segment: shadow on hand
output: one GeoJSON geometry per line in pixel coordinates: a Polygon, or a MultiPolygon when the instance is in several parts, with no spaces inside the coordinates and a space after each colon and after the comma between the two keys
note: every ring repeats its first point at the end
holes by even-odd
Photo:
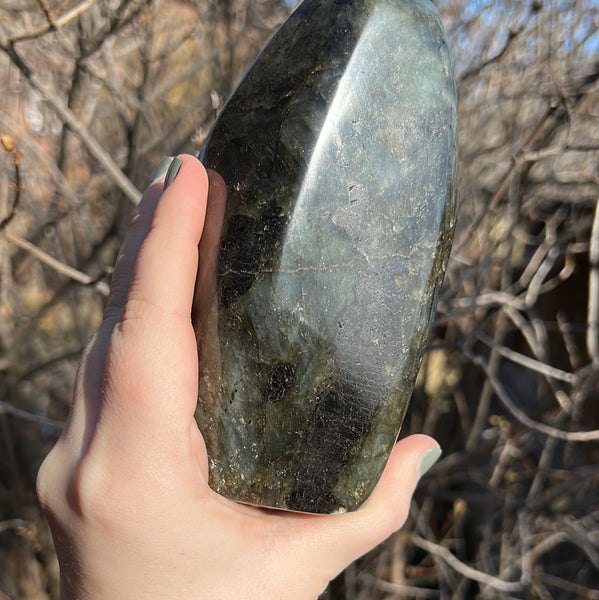
{"type": "MultiPolygon", "coordinates": [[[[214,171],[208,170],[209,190],[204,228],[198,249],[199,259],[192,311],[192,320],[197,341],[199,365],[199,394],[202,399],[202,404],[216,407],[220,391],[221,361],[218,328],[218,285],[217,281],[220,243],[227,197],[226,185],[221,176],[214,171]]],[[[217,436],[218,427],[202,427],[203,436],[217,436]]],[[[213,448],[216,440],[205,440],[208,446],[213,448]]],[[[215,409],[211,414],[217,414],[215,409]]]]}

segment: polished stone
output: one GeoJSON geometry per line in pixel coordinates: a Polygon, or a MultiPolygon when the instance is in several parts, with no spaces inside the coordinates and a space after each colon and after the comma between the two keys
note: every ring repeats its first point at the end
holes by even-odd
{"type": "Polygon", "coordinates": [[[443,24],[428,0],[307,0],[286,22],[256,60],[221,113],[200,155],[204,163],[222,176],[227,186],[227,198],[212,200],[201,248],[194,320],[200,357],[200,393],[196,416],[208,447],[211,487],[227,497],[250,504],[308,512],[329,513],[356,509],[369,495],[380,476],[397,437],[423,355],[452,240],[456,205],[456,92],[443,24]]]}

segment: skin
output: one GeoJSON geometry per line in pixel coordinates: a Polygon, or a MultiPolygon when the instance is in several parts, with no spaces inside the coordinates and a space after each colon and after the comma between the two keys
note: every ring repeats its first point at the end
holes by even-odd
{"type": "Polygon", "coordinates": [[[50,523],[61,568],[62,598],[67,599],[223,599],[313,599],[323,591],[329,581],[349,564],[389,536],[404,523],[424,455],[438,444],[430,437],[415,434],[398,443],[374,492],[360,509],[352,513],[328,516],[269,511],[238,504],[219,496],[208,487],[208,462],[204,442],[194,419],[198,387],[197,347],[190,316],[198,266],[198,254],[209,198],[223,198],[223,181],[215,174],[207,174],[202,165],[192,156],[179,156],[184,163],[174,181],[163,193],[163,179],[153,182],[146,191],[117,260],[111,292],[101,326],[84,353],[76,381],[72,410],[63,434],[42,465],[38,478],[38,495],[50,523]]]}

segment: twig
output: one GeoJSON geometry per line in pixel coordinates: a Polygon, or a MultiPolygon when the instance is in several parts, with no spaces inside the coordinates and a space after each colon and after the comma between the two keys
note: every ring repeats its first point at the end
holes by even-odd
{"type": "Polygon", "coordinates": [[[64,423],[14,407],[0,399],[0,414],[6,414],[35,423],[43,427],[47,427],[57,432],[61,432],[64,428],[64,423]]]}
{"type": "Polygon", "coordinates": [[[509,582],[480,571],[464,563],[460,560],[447,548],[431,542],[415,534],[410,534],[409,537],[410,542],[422,549],[441,558],[451,567],[462,575],[472,580],[476,581],[500,591],[507,592],[518,592],[522,590],[522,586],[520,582],[509,582]]]}
{"type": "Polygon", "coordinates": [[[78,360],[82,355],[84,348],[77,348],[79,349],[69,351],[49,359],[43,363],[34,366],[23,372],[19,373],[17,380],[17,384],[23,381],[29,381],[39,374],[50,369],[59,363],[76,359],[78,360]]]}
{"type": "Polygon", "coordinates": [[[587,530],[578,522],[571,517],[566,516],[561,522],[565,525],[565,529],[570,541],[583,550],[589,560],[595,568],[599,570],[599,554],[592,541],[589,539],[587,530]]]}
{"type": "Polygon", "coordinates": [[[522,312],[516,310],[509,306],[503,306],[502,310],[512,322],[516,326],[535,357],[539,357],[539,356],[543,350],[535,334],[535,331],[531,323],[527,320],[522,312]]]}
{"type": "Polygon", "coordinates": [[[546,573],[541,573],[540,577],[543,582],[575,595],[571,597],[575,597],[583,598],[586,600],[599,600],[599,591],[591,589],[571,581],[568,581],[546,573]]]}
{"type": "Polygon", "coordinates": [[[368,573],[362,573],[359,577],[360,580],[366,581],[378,589],[384,592],[388,592],[394,594],[401,594],[406,597],[417,599],[418,598],[440,598],[441,593],[437,590],[430,589],[403,584],[398,584],[383,580],[368,573]]]}
{"type": "Polygon", "coordinates": [[[479,332],[475,337],[489,347],[495,350],[502,356],[521,366],[541,374],[547,377],[563,381],[575,385],[579,381],[576,375],[551,366],[517,352],[503,345],[497,344],[489,337],[479,332]]]}
{"type": "Polygon", "coordinates": [[[510,293],[502,291],[494,291],[481,294],[475,297],[465,297],[452,299],[449,304],[452,310],[451,316],[453,316],[453,309],[473,309],[484,308],[494,306],[503,306],[507,305],[519,310],[526,310],[528,305],[520,298],[510,293]]]}
{"type": "Polygon", "coordinates": [[[29,80],[34,87],[43,95],[46,100],[55,110],[58,114],[69,127],[79,138],[87,148],[90,153],[100,164],[116,185],[134,205],[138,204],[141,198],[141,192],[137,189],[105,150],[100,145],[95,138],[67,106],[62,101],[55,93],[48,89],[40,80],[35,73],[31,73],[29,80]]]}
{"type": "MultiPolygon", "coordinates": [[[[74,20],[94,5],[97,0],[83,0],[80,4],[58,17],[53,17],[52,21],[47,12],[48,23],[34,31],[18,35],[10,39],[8,43],[15,43],[21,41],[35,38],[51,31],[57,30],[74,20]]],[[[42,0],[38,0],[40,3],[42,0]]]]}
{"type": "Polygon", "coordinates": [[[567,542],[569,538],[565,532],[560,530],[551,534],[540,542],[534,545],[531,549],[527,551],[523,557],[523,560],[531,565],[535,563],[539,558],[562,543],[567,542]]]}
{"type": "MultiPolygon", "coordinates": [[[[521,511],[518,516],[518,533],[522,548],[520,555],[520,565],[521,573],[520,580],[523,586],[526,587],[530,586],[532,579],[532,561],[528,560],[529,554],[529,543],[528,545],[530,523],[529,520],[529,515],[527,511],[521,511]]],[[[551,437],[546,439],[554,441],[551,437]]]]}
{"type": "Polygon", "coordinates": [[[17,235],[5,231],[5,237],[14,244],[30,253],[42,262],[52,268],[59,273],[84,285],[93,285],[99,293],[105,296],[109,294],[109,287],[105,282],[97,281],[90,276],[62,262],[48,254],[30,242],[17,235]]]}
{"type": "Polygon", "coordinates": [[[556,319],[557,325],[562,337],[568,355],[569,361],[573,371],[576,371],[581,368],[582,362],[577,344],[568,324],[566,315],[559,310],[556,314],[556,319]]]}
{"type": "Polygon", "coordinates": [[[589,258],[590,262],[587,325],[586,344],[589,355],[594,365],[599,365],[599,198],[596,203],[595,208],[590,240],[589,258]]]}
{"type": "MultiPolygon", "coordinates": [[[[508,438],[500,452],[497,462],[489,479],[488,485],[491,489],[495,489],[499,487],[502,481],[506,472],[509,468],[514,459],[519,459],[522,455],[522,454],[517,445],[512,439],[508,438]]],[[[498,422],[491,418],[490,420],[492,424],[498,422]]]]}
{"type": "Polygon", "coordinates": [[[22,155],[20,151],[15,148],[13,140],[10,136],[2,136],[1,143],[4,149],[12,154],[15,173],[15,193],[11,208],[7,216],[0,220],[0,231],[6,228],[6,227],[14,217],[16,215],[20,199],[20,195],[23,188],[20,171],[20,167],[22,155]]]}
{"type": "Polygon", "coordinates": [[[185,68],[178,72],[168,81],[156,87],[146,100],[146,103],[150,104],[158,98],[162,98],[175,86],[197,72],[200,69],[208,65],[224,51],[236,44],[239,39],[245,34],[245,30],[242,29],[226,41],[210,51],[209,53],[201,57],[185,68]]]}
{"type": "Polygon", "coordinates": [[[539,422],[532,419],[525,413],[515,405],[495,375],[490,370],[482,358],[473,354],[469,349],[462,347],[462,351],[473,363],[482,368],[493,387],[497,396],[502,403],[514,417],[524,425],[534,430],[555,438],[572,442],[586,442],[595,440],[599,440],[599,430],[568,432],[539,422]]]}
{"type": "Polygon", "coordinates": [[[526,503],[528,504],[532,504],[537,496],[541,491],[544,483],[546,479],[546,475],[550,467],[551,461],[554,457],[554,453],[558,442],[554,437],[547,437],[538,462],[538,466],[535,472],[533,480],[528,491],[526,503]]]}
{"type": "Polygon", "coordinates": [[[0,532],[2,532],[11,529],[15,529],[21,532],[26,532],[27,536],[34,537],[37,533],[37,528],[34,523],[19,518],[15,518],[2,521],[0,521],[0,532]]]}
{"type": "MultiPolygon", "coordinates": [[[[493,392],[491,383],[487,380],[483,384],[472,427],[466,439],[466,449],[471,450],[475,444],[479,442],[479,437],[487,421],[492,399],[493,392]]],[[[494,343],[499,343],[505,339],[506,325],[507,318],[505,314],[500,312],[497,317],[494,335],[494,343]]],[[[499,367],[501,358],[498,352],[492,349],[488,364],[489,371],[495,372],[499,367]]]]}
{"type": "Polygon", "coordinates": [[[525,161],[534,162],[559,155],[564,154],[568,147],[564,145],[560,145],[551,147],[538,151],[534,151],[526,152],[523,157],[525,161]]]}
{"type": "Polygon", "coordinates": [[[38,3],[45,15],[50,29],[53,30],[57,29],[57,24],[53,13],[51,9],[45,0],[37,0],[38,3]]]}
{"type": "Polygon", "coordinates": [[[25,129],[17,123],[7,114],[0,110],[0,128],[6,130],[15,130],[15,137],[19,137],[19,150],[22,154],[27,156],[29,162],[36,164],[38,173],[43,170],[48,171],[52,179],[53,183],[57,186],[58,190],[74,207],[78,207],[82,202],[81,198],[75,193],[53,160],[49,153],[32,138],[25,129]]]}
{"type": "Polygon", "coordinates": [[[34,87],[53,108],[66,125],[77,135],[89,152],[100,164],[115,184],[133,204],[137,205],[141,197],[141,193],[125,175],[111,157],[100,145],[95,138],[62,100],[59,96],[45,86],[36,73],[31,70],[17,52],[12,43],[7,43],[5,39],[0,39],[0,47],[34,87]]]}
{"type": "Polygon", "coordinates": [[[526,158],[535,143],[542,135],[546,135],[555,128],[566,114],[566,110],[561,103],[550,106],[545,114],[538,123],[516,157],[514,158],[511,166],[498,187],[498,188],[489,204],[489,209],[494,210],[506,191],[508,186],[515,174],[524,163],[528,162],[526,158]]]}
{"type": "Polygon", "coordinates": [[[554,245],[548,251],[544,259],[532,278],[526,291],[524,302],[530,307],[535,306],[543,283],[546,277],[554,266],[555,262],[560,257],[560,249],[554,245]]]}
{"type": "Polygon", "coordinates": [[[511,44],[524,29],[525,28],[521,28],[516,32],[511,31],[507,40],[504,46],[499,53],[483,62],[479,65],[464,73],[460,78],[459,84],[461,86],[470,80],[476,79],[487,66],[500,62],[507,53],[511,44]]]}

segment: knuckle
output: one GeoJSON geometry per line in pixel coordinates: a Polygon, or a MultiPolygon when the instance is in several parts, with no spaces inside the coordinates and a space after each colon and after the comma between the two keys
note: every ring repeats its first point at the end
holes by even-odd
{"type": "Polygon", "coordinates": [[[110,500],[114,495],[114,490],[110,483],[110,478],[106,472],[101,466],[90,463],[86,456],[72,472],[66,487],[67,502],[71,511],[85,522],[94,522],[102,525],[107,529],[114,520],[115,515],[113,510],[115,503],[110,500]]]}
{"type": "Polygon", "coordinates": [[[56,473],[54,473],[54,454],[55,450],[53,448],[43,461],[38,471],[36,479],[36,492],[40,505],[45,512],[49,512],[54,503],[55,487],[53,484],[56,480],[56,473]]]}
{"type": "Polygon", "coordinates": [[[133,328],[137,328],[141,324],[149,322],[154,322],[158,320],[163,316],[164,310],[157,304],[131,291],[121,313],[119,320],[116,327],[121,330],[133,328]]]}

